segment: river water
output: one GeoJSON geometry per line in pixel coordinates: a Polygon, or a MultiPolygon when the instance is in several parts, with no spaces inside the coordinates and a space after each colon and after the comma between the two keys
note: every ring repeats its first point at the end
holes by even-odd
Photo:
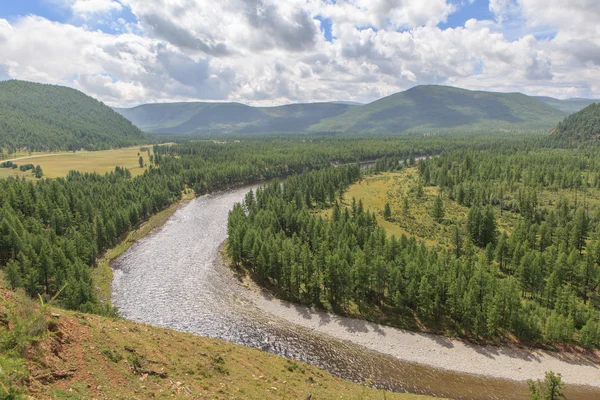
{"type": "MultiPolygon", "coordinates": [[[[257,306],[229,270],[218,263],[218,248],[226,238],[227,216],[234,203],[241,201],[250,188],[247,187],[198,198],[179,208],[164,225],[136,243],[113,263],[114,278],[112,283],[113,303],[126,319],[234,342],[319,366],[343,378],[361,382],[369,381],[375,386],[384,389],[464,399],[527,399],[528,393],[525,383],[452,372],[406,362],[346,341],[333,338],[275,316],[257,306]]],[[[600,390],[586,387],[569,387],[568,399],[600,399],[600,390]]],[[[301,313],[312,313],[311,309],[295,306],[301,313]]]]}

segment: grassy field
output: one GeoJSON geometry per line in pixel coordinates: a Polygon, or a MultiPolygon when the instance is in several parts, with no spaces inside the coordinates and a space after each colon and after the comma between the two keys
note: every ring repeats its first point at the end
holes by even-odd
{"type": "MultiPolygon", "coordinates": [[[[125,148],[92,152],[85,151],[54,153],[37,153],[10,160],[19,165],[26,164],[40,165],[43,171],[45,177],[53,178],[65,176],[70,170],[77,170],[81,172],[96,172],[101,174],[112,171],[117,166],[128,168],[133,176],[139,175],[143,173],[146,168],[140,168],[138,159],[140,154],[144,159],[144,163],[148,163],[148,156],[146,151],[141,152],[139,146],[125,148]]],[[[12,176],[19,177],[23,177],[34,179],[31,171],[22,172],[18,169],[0,168],[0,178],[12,176]]]]}
{"type": "Polygon", "coordinates": [[[438,189],[434,187],[424,187],[423,194],[420,198],[415,192],[418,181],[418,172],[416,168],[408,168],[398,172],[391,172],[367,176],[357,183],[351,186],[344,196],[344,205],[349,207],[353,198],[357,201],[362,200],[365,209],[375,213],[379,224],[391,235],[399,237],[403,235],[413,236],[431,246],[438,245],[450,245],[452,225],[455,222],[462,226],[466,220],[469,209],[445,198],[444,205],[446,216],[443,223],[437,223],[431,215],[434,202],[438,195],[438,189]],[[383,216],[384,208],[388,201],[393,215],[390,220],[385,220],[383,216]],[[408,200],[408,212],[404,212],[404,199],[408,200]]]}
{"type": "MultiPolygon", "coordinates": [[[[465,229],[469,208],[449,199],[444,194],[443,199],[445,215],[442,221],[436,222],[431,213],[435,201],[439,194],[438,188],[431,186],[423,188],[423,194],[420,198],[416,192],[419,176],[417,168],[407,168],[399,172],[390,172],[367,176],[357,183],[351,186],[344,196],[344,205],[349,207],[353,197],[357,200],[362,200],[365,208],[376,213],[378,223],[390,234],[399,237],[403,234],[407,236],[413,236],[431,246],[439,245],[450,247],[453,229],[453,225],[458,225],[461,229],[465,229]],[[389,202],[393,217],[388,221],[383,218],[383,213],[386,202],[389,202]],[[404,207],[405,198],[408,202],[408,213],[404,207]]],[[[555,190],[546,189],[541,191],[539,198],[539,206],[552,208],[562,198],[567,198],[572,205],[577,200],[581,203],[584,197],[583,193],[565,189],[555,190]]],[[[501,214],[496,207],[497,222],[499,231],[510,234],[511,230],[520,219],[520,215],[506,211],[501,214]]],[[[600,190],[594,189],[589,189],[585,194],[585,202],[589,205],[600,206],[600,190]]],[[[512,194],[506,193],[505,202],[515,201],[516,192],[512,194]]],[[[325,210],[322,215],[329,215],[332,210],[325,210]]]]}
{"type": "Polygon", "coordinates": [[[16,327],[37,331],[36,338],[19,336],[13,341],[18,345],[23,344],[22,351],[10,350],[0,354],[0,398],[14,398],[4,396],[11,387],[35,398],[62,399],[86,399],[99,398],[122,399],[172,398],[241,399],[308,399],[372,399],[423,400],[431,397],[382,392],[335,377],[321,369],[240,345],[121,320],[111,319],[48,307],[41,308],[33,301],[22,295],[0,288],[0,316],[10,322],[7,326],[0,324],[0,339],[14,335],[16,327]]]}

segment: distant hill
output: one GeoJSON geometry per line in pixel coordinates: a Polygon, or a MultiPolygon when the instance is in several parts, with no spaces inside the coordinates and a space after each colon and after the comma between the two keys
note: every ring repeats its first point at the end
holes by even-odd
{"type": "Polygon", "coordinates": [[[77,90],[65,87],[20,81],[12,80],[0,83],[0,148],[8,148],[12,149],[27,148],[35,151],[85,149],[94,150],[138,144],[146,140],[146,136],[136,127],[109,107],[77,90]]]}
{"type": "Polygon", "coordinates": [[[535,96],[535,98],[553,107],[570,114],[578,111],[594,103],[599,101],[599,100],[579,98],[574,98],[563,100],[550,97],[539,96],[535,96]]]}
{"type": "Polygon", "coordinates": [[[569,116],[559,123],[552,132],[554,134],[560,138],[579,140],[583,140],[596,139],[600,137],[600,103],[596,103],[590,105],[583,109],[569,116]]]}
{"type": "Polygon", "coordinates": [[[409,90],[363,105],[345,102],[294,104],[276,107],[254,107],[236,103],[174,103],[142,105],[134,108],[116,110],[144,131],[157,134],[248,133],[297,132],[395,133],[408,132],[421,133],[434,132],[455,133],[489,133],[530,131],[547,132],[568,114],[537,99],[518,93],[497,93],[465,90],[446,86],[418,86],[409,90]]]}
{"type": "Polygon", "coordinates": [[[342,114],[357,106],[352,104],[342,103],[317,103],[295,104],[273,107],[253,107],[237,103],[225,103],[194,102],[190,103],[175,103],[149,104],[127,109],[118,108],[114,109],[145,132],[160,134],[184,134],[225,133],[234,132],[238,133],[301,132],[322,120],[342,114]]]}
{"type": "Polygon", "coordinates": [[[392,95],[363,106],[353,108],[338,116],[323,120],[309,129],[313,131],[371,132],[383,133],[410,132],[420,133],[433,132],[491,132],[514,131],[547,131],[567,114],[534,98],[518,93],[498,93],[467,90],[444,86],[427,85],[415,87],[406,91],[392,95]]]}

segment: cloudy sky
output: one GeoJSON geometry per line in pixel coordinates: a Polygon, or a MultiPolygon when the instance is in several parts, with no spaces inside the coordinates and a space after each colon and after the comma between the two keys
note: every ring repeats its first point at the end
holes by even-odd
{"type": "Polygon", "coordinates": [[[600,7],[597,0],[82,0],[0,0],[0,79],[20,79],[71,86],[114,106],[129,106],[148,102],[202,100],[233,101],[259,105],[273,105],[294,102],[341,100],[367,102],[421,84],[438,84],[497,91],[520,91],[528,94],[558,97],[600,97],[600,7]]]}

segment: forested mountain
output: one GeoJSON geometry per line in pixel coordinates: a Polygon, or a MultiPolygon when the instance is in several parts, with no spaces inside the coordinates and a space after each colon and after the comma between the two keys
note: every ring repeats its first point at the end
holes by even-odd
{"type": "Polygon", "coordinates": [[[573,113],[578,111],[598,101],[594,99],[576,98],[567,99],[563,100],[550,97],[539,96],[535,96],[535,98],[555,108],[568,113],[573,113]]]}
{"type": "Polygon", "coordinates": [[[461,133],[465,132],[488,133],[530,131],[546,132],[568,113],[526,95],[515,93],[510,94],[486,92],[478,92],[443,86],[418,86],[407,91],[395,94],[366,105],[344,102],[293,104],[276,107],[253,107],[237,103],[175,103],[142,105],[131,109],[115,109],[145,132],[160,134],[248,133],[321,132],[373,133],[430,132],[461,133]]]}
{"type": "Polygon", "coordinates": [[[553,132],[557,137],[562,138],[570,139],[585,140],[597,138],[600,134],[600,103],[596,103],[588,106],[580,111],[569,116],[559,123],[553,132]]]}
{"type": "Polygon", "coordinates": [[[302,132],[323,119],[339,115],[357,106],[349,103],[317,103],[293,104],[275,107],[253,107],[238,103],[223,103],[194,102],[186,103],[148,104],[129,109],[114,109],[144,131],[159,134],[183,134],[228,133],[232,132],[245,133],[292,132],[302,132]]]}
{"type": "Polygon", "coordinates": [[[549,129],[566,114],[534,98],[518,93],[498,93],[466,90],[457,88],[431,85],[415,87],[404,92],[398,93],[358,108],[354,108],[339,116],[325,120],[311,127],[312,131],[374,132],[381,133],[410,132],[424,133],[431,132],[492,132],[515,131],[541,131],[549,129]]]}
{"type": "Polygon", "coordinates": [[[54,150],[72,150],[84,148],[90,150],[120,147],[142,143],[146,140],[145,135],[136,127],[109,107],[79,91],[65,87],[12,80],[0,83],[0,148],[6,148],[11,154],[15,149],[24,148],[35,151],[54,150]]]}

